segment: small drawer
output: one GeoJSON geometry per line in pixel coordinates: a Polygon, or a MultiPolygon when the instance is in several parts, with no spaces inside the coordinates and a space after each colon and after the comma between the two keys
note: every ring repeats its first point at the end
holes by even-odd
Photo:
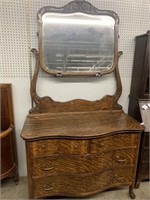
{"type": "Polygon", "coordinates": [[[95,139],[91,140],[90,147],[90,153],[100,153],[104,151],[108,151],[116,148],[133,147],[136,147],[137,145],[138,135],[136,134],[116,134],[118,135],[110,136],[109,136],[105,138],[99,139],[95,139]]]}
{"type": "Polygon", "coordinates": [[[86,154],[87,152],[87,150],[88,144],[86,140],[74,140],[56,139],[52,139],[50,140],[44,140],[31,142],[29,147],[30,149],[30,155],[33,156],[42,156],[54,154],[64,154],[62,155],[71,154],[80,154],[78,155],[86,154]]]}

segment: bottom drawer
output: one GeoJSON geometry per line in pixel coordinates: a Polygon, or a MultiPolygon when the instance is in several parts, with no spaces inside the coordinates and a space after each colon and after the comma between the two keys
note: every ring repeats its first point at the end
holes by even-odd
{"type": "Polygon", "coordinates": [[[33,186],[34,190],[33,192],[33,196],[37,198],[39,197],[50,196],[58,195],[71,196],[85,196],[94,193],[98,192],[98,191],[110,188],[114,186],[121,185],[131,185],[131,184],[133,180],[134,168],[125,168],[127,169],[121,168],[117,168],[114,170],[112,169],[97,173],[93,174],[76,175],[62,174],[53,175],[46,177],[33,179],[33,186]]]}

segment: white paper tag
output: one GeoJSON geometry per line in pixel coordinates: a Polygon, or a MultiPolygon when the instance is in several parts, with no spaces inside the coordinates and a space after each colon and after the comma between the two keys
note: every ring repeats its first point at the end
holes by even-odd
{"type": "Polygon", "coordinates": [[[144,104],[142,107],[145,111],[148,107],[148,106],[144,104]]]}

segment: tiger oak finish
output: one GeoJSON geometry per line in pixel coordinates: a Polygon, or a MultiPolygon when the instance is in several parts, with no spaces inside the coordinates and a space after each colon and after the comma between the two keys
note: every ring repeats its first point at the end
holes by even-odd
{"type": "Polygon", "coordinates": [[[126,168],[128,169],[122,168],[117,168],[114,170],[110,169],[105,171],[100,172],[91,174],[82,174],[74,175],[70,174],[66,175],[64,174],[56,175],[52,175],[45,178],[45,177],[37,179],[33,179],[33,185],[35,189],[34,188],[33,194],[36,198],[41,197],[43,197],[49,195],[57,195],[55,194],[62,195],[73,196],[78,196],[79,193],[81,197],[82,196],[85,196],[93,194],[96,192],[101,191],[105,189],[107,189],[112,186],[118,186],[122,184],[132,184],[133,175],[134,169],[132,168],[126,168]],[[77,186],[77,183],[81,183],[79,184],[77,186]],[[75,195],[72,194],[77,194],[75,195]]]}
{"type": "Polygon", "coordinates": [[[57,113],[29,114],[26,119],[24,127],[21,136],[26,142],[27,160],[29,187],[29,194],[30,198],[42,198],[50,196],[65,196],[78,197],[90,195],[109,188],[122,185],[130,185],[130,196],[134,198],[133,188],[135,181],[137,162],[139,147],[140,133],[144,128],[135,120],[121,111],[98,111],[96,112],[79,112],[57,113]],[[109,124],[108,126],[107,120],[109,120],[109,124]]]}
{"type": "Polygon", "coordinates": [[[94,173],[100,171],[106,170],[113,167],[117,166],[128,165],[134,166],[135,162],[136,150],[134,149],[123,149],[119,151],[116,150],[105,153],[94,155],[89,155],[89,154],[82,156],[77,155],[72,156],[68,155],[61,156],[59,155],[53,156],[49,156],[37,158],[33,158],[32,161],[32,169],[33,177],[40,177],[48,175],[51,175],[51,173],[77,173],[75,174],[82,173],[94,173]],[[76,159],[75,165],[74,163],[74,159],[76,159]]]}

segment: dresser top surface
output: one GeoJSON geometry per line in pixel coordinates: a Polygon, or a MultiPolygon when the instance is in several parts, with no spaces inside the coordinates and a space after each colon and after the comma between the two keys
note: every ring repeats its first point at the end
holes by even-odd
{"type": "Polygon", "coordinates": [[[26,140],[32,140],[50,138],[74,138],[79,138],[84,139],[90,137],[98,137],[102,136],[106,134],[110,134],[120,132],[141,132],[144,128],[141,124],[122,111],[94,111],[92,112],[72,112],[52,114],[51,113],[41,114],[29,114],[26,118],[22,132],[21,137],[26,140]]]}

